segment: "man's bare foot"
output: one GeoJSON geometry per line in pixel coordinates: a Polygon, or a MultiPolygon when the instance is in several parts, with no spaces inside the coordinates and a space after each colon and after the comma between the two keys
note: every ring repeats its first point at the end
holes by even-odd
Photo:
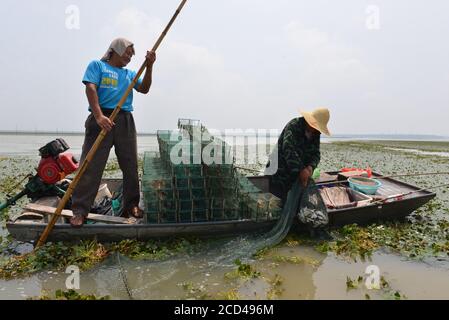
{"type": "Polygon", "coordinates": [[[85,217],[81,215],[74,215],[74,216],[70,218],[70,223],[73,228],[81,228],[83,225],[85,221],[85,217]]]}
{"type": "Polygon", "coordinates": [[[137,206],[135,206],[125,211],[125,216],[132,216],[139,219],[142,218],[143,218],[143,210],[142,210],[137,206]]]}

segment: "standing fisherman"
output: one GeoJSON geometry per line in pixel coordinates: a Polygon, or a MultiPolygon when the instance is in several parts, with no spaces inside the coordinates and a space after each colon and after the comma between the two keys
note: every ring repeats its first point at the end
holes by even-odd
{"type": "MultiPolygon", "coordinates": [[[[139,218],[143,218],[143,212],[138,206],[140,199],[138,172],[136,128],[132,114],[133,108],[133,96],[131,92],[114,122],[110,121],[109,117],[137,73],[126,68],[135,52],[133,43],[123,38],[119,38],[114,40],[101,60],[92,61],[88,66],[83,79],[85,85],[90,114],[85,123],[85,138],[82,150],[81,162],[83,162],[102,129],[108,132],[81,180],[75,189],[72,196],[72,210],[74,214],[70,221],[72,227],[82,227],[97,194],[103,172],[109,156],[110,149],[114,146],[120,168],[123,173],[123,201],[124,215],[139,218]]],[[[156,55],[154,51],[147,51],[146,60],[147,67],[143,80],[139,79],[133,89],[146,95],[149,91],[152,83],[152,73],[153,65],[156,60],[156,55]]]]}

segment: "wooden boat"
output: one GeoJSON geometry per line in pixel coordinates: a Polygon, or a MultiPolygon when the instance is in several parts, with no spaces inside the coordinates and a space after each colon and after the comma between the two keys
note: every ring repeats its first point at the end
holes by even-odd
{"type": "MultiPolygon", "coordinates": [[[[55,226],[49,237],[49,241],[73,241],[83,239],[95,239],[106,242],[119,241],[125,239],[132,239],[145,240],[159,238],[192,236],[202,238],[221,237],[267,231],[275,225],[277,219],[257,221],[247,219],[239,220],[194,222],[184,223],[147,223],[125,218],[94,215],[90,214],[89,220],[97,222],[93,224],[87,224],[80,229],[73,229],[63,217],[55,226]]],[[[383,203],[372,201],[359,201],[356,206],[327,209],[329,218],[329,227],[333,228],[355,223],[362,225],[389,220],[401,220],[436,196],[434,193],[391,178],[382,178],[382,186],[378,191],[378,196],[385,197],[396,196],[383,203]]],[[[7,229],[14,238],[20,241],[35,241],[43,231],[48,220],[48,215],[54,212],[57,204],[50,206],[44,206],[38,201],[25,207],[22,213],[13,221],[7,222],[7,229]]],[[[248,177],[252,183],[263,192],[268,192],[269,182],[268,178],[263,176],[248,177]]],[[[325,173],[332,178],[318,181],[316,185],[329,186],[329,181],[337,183],[337,172],[325,173]]],[[[121,181],[116,179],[106,179],[110,191],[117,189],[121,181]]],[[[66,210],[62,213],[67,217],[71,216],[71,210],[66,210]]],[[[347,185],[347,181],[338,185],[347,185]]],[[[375,177],[380,177],[377,173],[375,177]]]]}

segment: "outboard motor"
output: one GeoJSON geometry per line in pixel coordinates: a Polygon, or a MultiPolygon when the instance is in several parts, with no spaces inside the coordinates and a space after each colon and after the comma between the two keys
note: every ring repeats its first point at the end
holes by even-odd
{"type": "Polygon", "coordinates": [[[57,138],[38,150],[41,157],[37,170],[37,174],[33,176],[31,175],[23,190],[15,196],[9,196],[6,202],[0,205],[0,211],[16,203],[16,201],[25,195],[32,199],[36,199],[45,196],[51,196],[56,195],[60,197],[64,197],[65,191],[61,187],[57,185],[60,182],[68,175],[76,171],[80,165],[72,153],[65,152],[69,149],[68,144],[61,138],[57,138]]]}

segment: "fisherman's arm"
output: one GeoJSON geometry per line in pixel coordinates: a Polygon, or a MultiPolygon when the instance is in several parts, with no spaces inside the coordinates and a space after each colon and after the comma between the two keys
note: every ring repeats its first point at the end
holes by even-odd
{"type": "Polygon", "coordinates": [[[152,77],[153,65],[156,60],[156,53],[153,51],[147,51],[146,60],[147,65],[144,77],[141,84],[137,88],[136,90],[141,93],[146,94],[149,92],[152,82],[152,77]]]}
{"type": "Polygon", "coordinates": [[[317,168],[320,161],[320,155],[321,157],[320,150],[320,137],[318,136],[313,139],[313,141],[310,146],[307,150],[308,157],[308,163],[307,163],[312,169],[312,171],[317,168]]]}
{"type": "Polygon", "coordinates": [[[283,144],[282,148],[287,165],[292,175],[298,177],[303,186],[307,186],[307,182],[310,177],[312,173],[311,168],[306,166],[302,160],[304,156],[303,151],[300,146],[301,144],[299,139],[304,139],[298,132],[297,128],[292,124],[288,124],[285,130],[283,144]]]}
{"type": "Polygon", "coordinates": [[[97,91],[97,86],[93,83],[86,83],[86,94],[89,104],[89,105],[98,125],[103,129],[107,131],[110,131],[115,124],[111,122],[109,118],[103,115],[99,102],[97,91]]]}

